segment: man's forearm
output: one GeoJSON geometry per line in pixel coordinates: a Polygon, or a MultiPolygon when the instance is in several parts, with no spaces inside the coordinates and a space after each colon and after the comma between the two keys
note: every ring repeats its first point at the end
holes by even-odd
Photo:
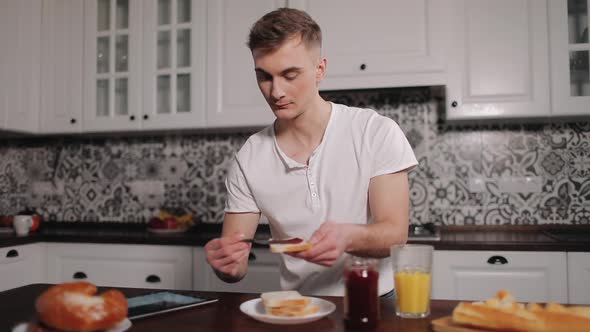
{"type": "Polygon", "coordinates": [[[350,225],[349,234],[350,234],[349,243],[346,252],[354,255],[368,257],[383,258],[390,255],[390,247],[395,244],[406,244],[408,235],[408,228],[394,225],[385,222],[366,225],[350,225]]]}

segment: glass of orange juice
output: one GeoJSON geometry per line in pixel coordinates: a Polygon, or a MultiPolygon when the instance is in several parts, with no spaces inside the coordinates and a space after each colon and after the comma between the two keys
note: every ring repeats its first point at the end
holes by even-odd
{"type": "Polygon", "coordinates": [[[428,316],[430,312],[431,283],[431,270],[432,264],[433,246],[425,245],[405,244],[407,245],[395,245],[391,247],[391,256],[393,269],[395,294],[395,305],[396,315],[405,318],[423,318],[428,316]]]}

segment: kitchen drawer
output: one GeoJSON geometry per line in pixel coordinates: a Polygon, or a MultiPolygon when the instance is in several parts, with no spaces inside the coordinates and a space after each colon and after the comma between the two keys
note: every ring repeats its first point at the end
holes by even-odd
{"type": "Polygon", "coordinates": [[[45,274],[44,244],[42,243],[31,244],[18,246],[0,248],[0,291],[23,286],[28,284],[45,282],[45,274]]]}
{"type": "Polygon", "coordinates": [[[183,247],[148,245],[79,244],[49,244],[48,257],[48,281],[54,283],[78,280],[85,280],[101,286],[172,289],[191,289],[192,272],[191,265],[192,254],[190,247],[183,247]]]}
{"type": "Polygon", "coordinates": [[[195,272],[195,279],[193,283],[196,290],[234,292],[257,293],[280,290],[280,255],[271,253],[268,248],[252,248],[249,258],[249,265],[247,275],[240,281],[236,283],[227,283],[219,279],[206,261],[205,256],[204,249],[196,247],[194,257],[194,265],[204,267],[195,272]]]}
{"type": "Polygon", "coordinates": [[[434,254],[433,267],[433,289],[432,298],[437,299],[464,300],[482,300],[493,296],[498,290],[505,289],[511,292],[518,301],[535,302],[543,302],[554,301],[564,303],[568,303],[566,252],[525,252],[503,251],[452,251],[436,250],[434,254]]]}
{"type": "Polygon", "coordinates": [[[590,252],[567,252],[568,276],[569,303],[590,305],[590,289],[589,285],[590,279],[590,252]]]}

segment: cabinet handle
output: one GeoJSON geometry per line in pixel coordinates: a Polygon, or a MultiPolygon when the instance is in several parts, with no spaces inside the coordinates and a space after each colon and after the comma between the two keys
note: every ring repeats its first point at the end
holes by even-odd
{"type": "Polygon", "coordinates": [[[71,124],[75,124],[76,123],[76,119],[74,118],[73,117],[70,121],[71,124]]]}
{"type": "Polygon", "coordinates": [[[365,65],[364,63],[360,65],[360,70],[365,70],[367,68],[366,63],[365,65]]]}
{"type": "Polygon", "coordinates": [[[156,275],[148,275],[150,276],[146,277],[146,282],[151,283],[160,283],[161,281],[160,277],[159,277],[156,275]]]}
{"type": "Polygon", "coordinates": [[[458,102],[456,101],[452,101],[451,106],[454,108],[458,106],[458,102]]]}
{"type": "Polygon", "coordinates": [[[133,115],[131,115],[130,118],[131,121],[134,121],[135,120],[135,116],[133,115]]]}
{"type": "Polygon", "coordinates": [[[503,265],[508,263],[508,261],[505,257],[495,255],[497,256],[492,256],[486,261],[490,264],[495,265],[503,265]]]}
{"type": "Polygon", "coordinates": [[[12,249],[8,251],[6,255],[6,258],[14,258],[19,256],[19,254],[17,250],[13,249],[12,249]]]}
{"type": "Polygon", "coordinates": [[[78,271],[73,274],[73,278],[76,279],[87,279],[87,275],[83,272],[78,271]]]}
{"type": "Polygon", "coordinates": [[[144,116],[143,114],[143,119],[146,120],[148,120],[149,117],[146,113],[144,116]]]}
{"type": "Polygon", "coordinates": [[[248,261],[255,261],[257,259],[255,255],[256,254],[254,254],[250,252],[248,256],[248,261]]]}

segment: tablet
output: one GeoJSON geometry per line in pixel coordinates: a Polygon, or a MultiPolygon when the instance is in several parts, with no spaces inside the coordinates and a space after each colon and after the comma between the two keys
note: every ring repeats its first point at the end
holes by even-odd
{"type": "Polygon", "coordinates": [[[160,291],[152,293],[128,298],[128,319],[135,319],[159,314],[179,310],[210,303],[218,301],[217,299],[200,296],[183,294],[172,291],[160,291]]]}

